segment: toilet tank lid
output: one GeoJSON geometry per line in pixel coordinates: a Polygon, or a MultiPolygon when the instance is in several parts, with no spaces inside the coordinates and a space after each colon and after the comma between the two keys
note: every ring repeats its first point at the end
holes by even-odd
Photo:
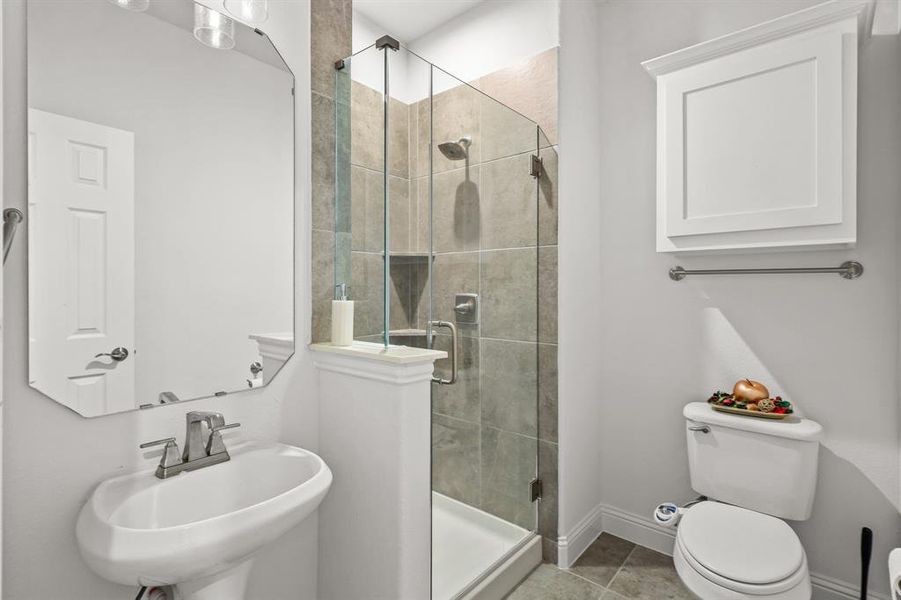
{"type": "Polygon", "coordinates": [[[685,418],[695,422],[711,425],[732,428],[767,435],[805,441],[819,441],[823,435],[823,428],[819,423],[805,418],[790,416],[782,420],[773,420],[757,418],[720,412],[715,410],[705,402],[691,402],[684,407],[683,414],[685,418]]]}

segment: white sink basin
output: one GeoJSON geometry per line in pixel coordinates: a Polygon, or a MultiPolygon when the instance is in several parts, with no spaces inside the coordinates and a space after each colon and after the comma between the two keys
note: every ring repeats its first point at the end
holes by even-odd
{"type": "Polygon", "coordinates": [[[76,531],[80,551],[87,564],[103,578],[126,585],[176,585],[181,598],[193,600],[240,600],[243,596],[254,553],[301,522],[317,508],[331,485],[332,472],[320,457],[303,449],[276,443],[247,442],[230,447],[231,461],[161,480],[154,476],[154,468],[108,480],[98,486],[79,515],[76,531]]]}

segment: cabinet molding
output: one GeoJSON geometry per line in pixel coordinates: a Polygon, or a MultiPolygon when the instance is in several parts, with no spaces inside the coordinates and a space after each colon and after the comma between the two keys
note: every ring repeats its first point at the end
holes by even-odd
{"type": "Polygon", "coordinates": [[[857,46],[870,30],[873,11],[871,1],[840,1],[817,6],[642,63],[657,80],[657,252],[757,251],[774,248],[849,247],[856,243],[857,46]]]}

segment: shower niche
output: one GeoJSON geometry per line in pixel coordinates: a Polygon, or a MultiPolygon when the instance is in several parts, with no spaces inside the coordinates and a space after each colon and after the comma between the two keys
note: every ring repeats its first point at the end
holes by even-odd
{"type": "Polygon", "coordinates": [[[541,226],[543,187],[552,179],[545,170],[556,168],[555,151],[536,123],[386,37],[335,65],[336,128],[335,285],[345,284],[355,305],[355,340],[384,345],[403,345],[447,351],[449,357],[436,363],[432,388],[432,598],[454,599],[476,586],[495,567],[531,543],[539,547],[537,498],[539,361],[541,299],[550,284],[540,276],[541,240],[549,231],[541,226]]]}

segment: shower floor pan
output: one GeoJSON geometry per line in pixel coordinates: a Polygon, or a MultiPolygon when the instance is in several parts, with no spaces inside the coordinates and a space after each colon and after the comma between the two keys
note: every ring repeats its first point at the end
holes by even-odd
{"type": "Polygon", "coordinates": [[[540,537],[521,527],[433,491],[432,500],[432,600],[450,600],[458,598],[485,600],[503,597],[541,561],[540,537]]]}

